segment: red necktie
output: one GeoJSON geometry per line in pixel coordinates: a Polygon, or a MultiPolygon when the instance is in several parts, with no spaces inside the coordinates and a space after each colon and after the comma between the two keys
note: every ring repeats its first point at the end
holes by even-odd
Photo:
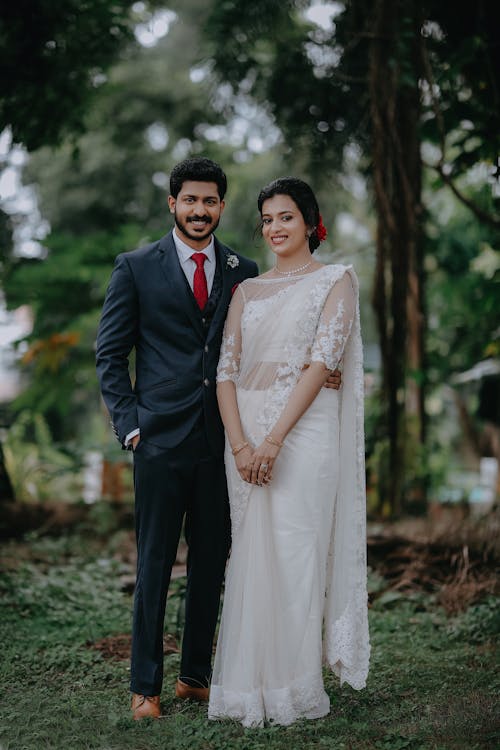
{"type": "Polygon", "coordinates": [[[204,263],[207,257],[204,253],[198,252],[190,256],[197,266],[195,270],[193,282],[193,289],[194,295],[200,310],[203,310],[208,300],[208,292],[207,281],[204,269],[204,263]]]}

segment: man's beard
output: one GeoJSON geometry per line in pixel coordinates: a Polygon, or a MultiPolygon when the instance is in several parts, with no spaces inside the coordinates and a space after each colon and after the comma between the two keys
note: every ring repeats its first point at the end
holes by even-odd
{"type": "Polygon", "coordinates": [[[202,241],[210,237],[210,236],[218,227],[220,220],[220,216],[214,221],[208,216],[197,216],[191,217],[183,224],[178,218],[177,213],[174,214],[175,223],[177,227],[183,235],[194,241],[202,241]],[[189,232],[189,224],[194,220],[205,220],[207,229],[206,233],[200,234],[193,234],[189,232]]]}

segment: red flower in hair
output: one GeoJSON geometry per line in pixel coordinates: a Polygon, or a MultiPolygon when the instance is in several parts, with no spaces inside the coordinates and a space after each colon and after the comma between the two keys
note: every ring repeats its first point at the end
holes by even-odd
{"type": "Polygon", "coordinates": [[[319,217],[319,221],[316,230],[319,241],[321,242],[325,240],[327,236],[327,231],[323,223],[322,217],[320,213],[319,217]]]}

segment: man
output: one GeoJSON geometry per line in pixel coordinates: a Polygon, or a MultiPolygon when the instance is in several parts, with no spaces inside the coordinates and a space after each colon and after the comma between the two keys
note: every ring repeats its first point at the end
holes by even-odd
{"type": "Polygon", "coordinates": [[[159,716],[163,671],[163,624],[168,587],[184,518],[188,548],[185,617],[180,674],[176,684],[176,696],[207,701],[213,642],[224,570],[230,544],[230,518],[223,458],[224,435],[216,400],[215,377],[225,317],[236,284],[258,273],[257,265],[220,243],[213,235],[222,214],[227,183],[223,169],[207,158],[190,158],[179,164],[171,171],[169,205],[176,227],[158,242],[118,256],[106,296],[97,339],[97,370],[103,396],[111,415],[113,427],[121,444],[134,450],[134,479],[138,559],[134,606],[131,675],[133,719],[159,716]],[[135,348],[135,386],[129,378],[128,358],[135,348]]]}

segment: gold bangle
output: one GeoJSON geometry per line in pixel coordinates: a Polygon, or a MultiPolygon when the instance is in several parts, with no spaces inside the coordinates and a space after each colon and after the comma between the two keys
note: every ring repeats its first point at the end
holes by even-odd
{"type": "Polygon", "coordinates": [[[243,442],[232,448],[232,452],[233,456],[239,453],[240,452],[249,445],[248,442],[243,442]]]}
{"type": "Polygon", "coordinates": [[[280,448],[283,447],[284,443],[274,439],[272,436],[268,435],[265,438],[266,441],[272,445],[273,445],[280,448]]]}

